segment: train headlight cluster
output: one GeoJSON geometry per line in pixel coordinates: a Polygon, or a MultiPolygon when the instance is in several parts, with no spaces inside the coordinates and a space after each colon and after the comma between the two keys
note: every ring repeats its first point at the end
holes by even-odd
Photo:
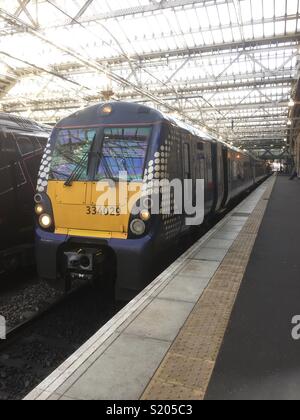
{"type": "Polygon", "coordinates": [[[146,226],[143,220],[137,219],[136,219],[131,222],[130,227],[133,234],[137,236],[141,236],[145,233],[146,229],[146,226]]]}
{"type": "Polygon", "coordinates": [[[46,214],[42,214],[39,219],[39,223],[41,227],[45,229],[49,229],[52,225],[52,219],[50,215],[46,214]]]}

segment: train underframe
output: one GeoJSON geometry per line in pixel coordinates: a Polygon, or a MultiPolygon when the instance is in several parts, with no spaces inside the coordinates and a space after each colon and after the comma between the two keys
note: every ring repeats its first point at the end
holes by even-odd
{"type": "Polygon", "coordinates": [[[150,235],[139,240],[122,240],[118,239],[104,240],[90,238],[70,237],[48,233],[46,240],[44,231],[40,237],[37,231],[37,242],[36,247],[39,276],[54,288],[67,292],[71,289],[74,282],[78,281],[91,283],[102,286],[103,290],[113,288],[116,300],[127,300],[131,298],[149,283],[149,269],[153,260],[153,242],[150,235]]]}

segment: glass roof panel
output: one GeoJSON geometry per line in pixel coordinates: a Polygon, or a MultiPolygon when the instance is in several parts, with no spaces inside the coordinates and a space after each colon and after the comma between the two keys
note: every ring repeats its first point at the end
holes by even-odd
{"type": "Polygon", "coordinates": [[[0,0],[0,103],[2,111],[13,112],[45,122],[55,123],[58,119],[80,107],[103,100],[105,93],[113,92],[113,99],[145,102],[200,126],[217,127],[219,134],[230,139],[241,138],[241,133],[248,138],[261,136],[260,125],[267,120],[266,128],[273,137],[275,124],[286,137],[287,128],[288,105],[292,92],[292,87],[299,75],[297,65],[300,35],[299,0],[166,0],[162,2],[150,0],[95,0],[91,2],[84,0],[28,0],[26,6],[20,6],[19,0],[0,0]],[[231,131],[233,119],[235,128],[231,131]]]}

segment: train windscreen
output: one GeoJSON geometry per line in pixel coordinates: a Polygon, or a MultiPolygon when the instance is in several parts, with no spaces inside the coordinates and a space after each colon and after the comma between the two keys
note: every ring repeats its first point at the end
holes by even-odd
{"type": "Polygon", "coordinates": [[[52,159],[50,175],[50,179],[55,180],[67,180],[78,166],[84,165],[79,180],[85,181],[88,180],[88,170],[89,170],[87,161],[83,159],[91,150],[95,139],[97,135],[97,129],[63,129],[58,132],[56,140],[54,139],[55,144],[52,159]]]}
{"type": "Polygon", "coordinates": [[[144,174],[144,165],[149,142],[149,138],[151,134],[151,127],[141,128],[132,128],[105,128],[104,131],[102,150],[99,157],[95,179],[98,181],[105,179],[118,179],[121,173],[126,173],[128,181],[142,181],[144,174]]]}
{"type": "Polygon", "coordinates": [[[128,181],[142,181],[144,174],[144,168],[147,151],[152,129],[151,127],[112,127],[114,128],[92,129],[63,129],[58,131],[54,140],[54,147],[51,166],[50,179],[55,180],[68,180],[75,172],[80,175],[76,178],[79,181],[99,181],[107,179],[112,179],[116,180],[120,179],[120,174],[126,172],[128,181]]]}

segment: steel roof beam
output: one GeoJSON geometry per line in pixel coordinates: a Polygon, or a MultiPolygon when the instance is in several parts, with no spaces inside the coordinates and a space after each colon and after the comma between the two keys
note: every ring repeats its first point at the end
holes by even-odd
{"type": "Polygon", "coordinates": [[[112,81],[123,87],[130,87],[135,91],[146,97],[151,99],[155,103],[164,107],[170,111],[174,112],[178,112],[180,116],[193,124],[201,124],[205,126],[205,121],[195,121],[178,106],[178,103],[173,106],[164,102],[158,97],[152,94],[119,75],[111,71],[101,64],[90,58],[83,55],[72,49],[53,41],[46,36],[39,32],[33,27],[20,19],[15,17],[1,7],[0,9],[0,16],[14,26],[26,28],[29,33],[60,51],[74,58],[85,65],[98,72],[104,74],[112,81]]]}
{"type": "Polygon", "coordinates": [[[27,0],[18,0],[19,5],[21,9],[21,12],[17,11],[15,15],[13,16],[17,17],[23,12],[25,13],[28,19],[31,23],[34,26],[32,27],[38,28],[38,24],[29,12],[27,8],[27,5],[31,2],[27,0]]]}
{"type": "MultiPolygon", "coordinates": [[[[260,86],[275,83],[280,79],[279,83],[287,81],[291,82],[296,80],[296,78],[292,76],[285,71],[281,70],[278,74],[278,80],[277,77],[268,78],[265,73],[257,73],[252,75],[250,74],[225,76],[218,80],[205,78],[201,79],[193,79],[180,82],[178,81],[173,83],[173,86],[180,92],[196,90],[199,91],[207,89],[214,91],[220,88],[226,88],[228,82],[229,86],[229,89],[234,89],[237,87],[248,87],[252,88],[258,85],[260,86]],[[184,83],[186,86],[182,87],[184,83]],[[234,82],[236,79],[236,85],[234,82]]],[[[164,88],[153,83],[142,84],[150,92],[165,92],[165,88],[164,88]]],[[[129,97],[131,96],[130,90],[125,90],[119,94],[129,97]]],[[[132,97],[137,96],[133,92],[132,97]]],[[[173,90],[167,89],[168,92],[173,90]]]]}
{"type": "Polygon", "coordinates": [[[24,11],[24,7],[25,7],[29,4],[31,0],[18,0],[19,6],[17,10],[15,11],[14,15],[15,17],[19,17],[22,13],[24,11]]]}
{"type": "Polygon", "coordinates": [[[71,23],[73,23],[80,19],[84,14],[93,2],[95,0],[87,0],[85,3],[76,15],[72,20],[71,23]]]}
{"type": "MultiPolygon", "coordinates": [[[[162,51],[152,52],[140,54],[138,56],[132,55],[130,59],[137,61],[142,61],[174,57],[186,57],[192,55],[192,56],[215,52],[230,51],[231,53],[240,51],[248,48],[252,49],[258,46],[280,46],[280,44],[295,43],[295,48],[297,48],[297,44],[300,40],[300,32],[295,34],[287,35],[279,37],[270,37],[258,38],[254,40],[249,40],[218,44],[209,45],[198,47],[179,49],[173,49],[162,51]]],[[[124,58],[118,57],[110,59],[116,62],[124,61],[124,58]]],[[[284,50],[284,45],[281,46],[284,50]]]]}
{"type": "MultiPolygon", "coordinates": [[[[112,11],[107,13],[103,13],[95,16],[91,18],[80,19],[80,23],[90,23],[90,22],[120,18],[124,18],[128,16],[142,15],[152,13],[163,10],[178,8],[182,8],[189,6],[199,6],[221,4],[226,4],[229,0],[163,0],[158,2],[153,2],[148,5],[139,6],[120,9],[112,11]]],[[[81,17],[79,15],[78,19],[81,17]]]]}
{"type": "MultiPolygon", "coordinates": [[[[287,108],[288,106],[288,101],[284,101],[277,104],[273,102],[267,102],[247,103],[227,105],[214,106],[219,110],[223,111],[230,110],[236,110],[238,106],[239,110],[249,109],[270,108],[287,108]]],[[[213,112],[216,110],[213,108],[202,107],[202,111],[205,112],[213,112]]],[[[187,107],[186,111],[189,112],[192,110],[188,108],[187,107]]]]}
{"type": "MultiPolygon", "coordinates": [[[[233,110],[238,112],[250,109],[261,109],[263,112],[265,108],[272,109],[278,109],[279,113],[281,108],[286,108],[288,105],[288,101],[282,101],[277,104],[275,99],[273,102],[263,102],[243,103],[241,104],[235,103],[223,105],[215,105],[211,107],[204,106],[200,106],[201,110],[206,113],[215,112],[218,110],[233,110]]],[[[79,103],[77,98],[66,98],[65,96],[54,99],[49,97],[49,103],[54,103],[56,102],[62,105],[68,103],[72,106],[77,106],[75,105],[79,103]]],[[[88,102],[99,101],[100,99],[99,95],[95,96],[86,94],[81,100],[88,102]]],[[[37,100],[29,100],[25,103],[29,106],[32,104],[39,104],[43,107],[43,104],[47,103],[47,98],[37,100]]],[[[2,102],[7,107],[14,107],[19,103],[15,100],[11,99],[7,99],[2,102]]],[[[186,112],[199,112],[199,109],[194,107],[186,107],[186,112]]],[[[161,100],[164,101],[176,101],[175,97],[170,98],[168,97],[162,97],[161,100]]],[[[140,102],[144,102],[146,101],[141,99],[140,102]]],[[[273,118],[273,114],[268,116],[273,118]]],[[[198,94],[197,98],[201,99],[198,94]]],[[[188,99],[192,98],[188,95],[188,99]]],[[[246,116],[243,118],[247,118],[246,116]]],[[[209,116],[208,119],[209,122],[209,116]]]]}
{"type": "MultiPolygon", "coordinates": [[[[179,92],[183,91],[186,92],[194,90],[201,90],[214,91],[220,89],[234,89],[242,87],[248,87],[281,84],[285,84],[289,85],[291,82],[296,80],[296,76],[291,76],[291,70],[280,69],[276,75],[276,77],[272,74],[270,78],[268,78],[266,72],[259,72],[251,74],[229,75],[224,76],[217,80],[214,78],[192,79],[183,81],[174,81],[171,88],[159,87],[159,93],[173,93],[173,87],[176,87],[179,92]],[[182,86],[184,82],[185,86],[182,86]]],[[[68,65],[53,65],[52,70],[63,75],[70,76],[70,74],[79,75],[85,75],[91,73],[91,69],[77,63],[73,63],[68,65]]],[[[39,76],[43,74],[43,71],[32,67],[24,67],[17,70],[22,75],[34,75],[39,76]]],[[[149,84],[144,84],[149,91],[156,91],[158,83],[156,82],[149,84]]],[[[137,95],[133,92],[129,93],[125,90],[120,92],[120,96],[137,95]]],[[[113,71],[117,70],[113,67],[111,67],[113,71]]]]}
{"type": "MultiPolygon", "coordinates": [[[[138,56],[133,56],[130,58],[144,68],[159,69],[162,67],[166,67],[172,61],[173,62],[177,60],[180,61],[177,66],[180,66],[184,60],[190,57],[191,61],[195,60],[196,62],[200,59],[214,59],[216,60],[227,56],[232,56],[232,54],[237,54],[241,52],[246,55],[247,50],[232,51],[232,50],[222,52],[221,57],[218,51],[213,52],[213,54],[208,53],[206,54],[203,53],[188,55],[188,50],[186,50],[187,56],[180,55],[180,51],[178,49],[178,54],[172,57],[168,57],[168,51],[162,52],[160,57],[155,59],[147,58],[147,54],[142,54],[138,56]]],[[[274,51],[279,52],[286,56],[288,51],[292,53],[297,51],[297,44],[290,45],[284,44],[276,47],[266,48],[267,44],[264,48],[257,49],[257,48],[249,50],[252,54],[268,54],[274,51]]],[[[95,58],[95,60],[110,66],[115,66],[114,69],[120,71],[128,69],[128,62],[123,55],[118,57],[104,58],[99,59],[95,58]]],[[[80,63],[76,62],[71,63],[58,63],[54,65],[57,70],[62,71],[68,71],[69,69],[76,70],[80,70],[85,68],[80,63]]]]}

